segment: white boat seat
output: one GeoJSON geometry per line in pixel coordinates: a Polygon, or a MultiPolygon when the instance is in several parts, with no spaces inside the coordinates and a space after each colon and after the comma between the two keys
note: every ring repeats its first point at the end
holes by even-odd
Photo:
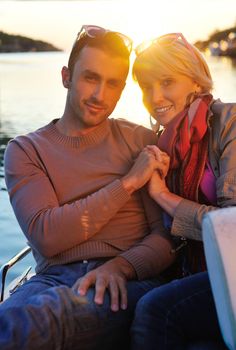
{"type": "Polygon", "coordinates": [[[203,218],[203,236],[204,246],[208,270],[218,317],[223,337],[225,342],[229,349],[234,350],[236,349],[236,207],[231,207],[217,210],[209,213],[203,218]]]}

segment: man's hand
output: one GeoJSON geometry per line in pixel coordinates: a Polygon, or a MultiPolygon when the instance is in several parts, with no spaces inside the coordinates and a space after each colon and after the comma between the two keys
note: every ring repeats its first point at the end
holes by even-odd
{"type": "Polygon", "coordinates": [[[99,305],[103,304],[105,290],[108,289],[110,293],[111,303],[111,307],[112,311],[118,311],[120,306],[124,311],[127,307],[127,296],[126,281],[129,279],[134,279],[136,276],[135,272],[131,264],[128,263],[123,257],[117,257],[112,259],[95,269],[89,272],[81,278],[74,284],[73,289],[78,290],[79,294],[82,296],[86,295],[87,291],[91,286],[95,286],[95,295],[94,302],[99,305]]]}

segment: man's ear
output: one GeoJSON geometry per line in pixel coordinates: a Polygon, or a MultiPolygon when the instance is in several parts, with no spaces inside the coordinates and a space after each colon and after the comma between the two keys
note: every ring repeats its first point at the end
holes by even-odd
{"type": "Polygon", "coordinates": [[[61,71],[62,79],[63,86],[66,88],[69,88],[71,83],[70,78],[70,71],[68,67],[64,66],[63,67],[61,71]]]}

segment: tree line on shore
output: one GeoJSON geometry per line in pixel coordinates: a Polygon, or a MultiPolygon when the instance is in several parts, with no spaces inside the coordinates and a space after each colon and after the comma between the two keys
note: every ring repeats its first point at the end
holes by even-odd
{"type": "Polygon", "coordinates": [[[197,47],[202,51],[209,49],[210,51],[213,55],[224,56],[236,57],[236,25],[232,27],[221,31],[217,30],[211,34],[207,40],[203,41],[199,41],[195,42],[196,47],[197,47]]]}
{"type": "Polygon", "coordinates": [[[59,51],[63,51],[48,42],[47,42],[39,40],[35,40],[24,36],[8,34],[2,31],[0,31],[0,53],[21,52],[32,52],[59,51]]]}

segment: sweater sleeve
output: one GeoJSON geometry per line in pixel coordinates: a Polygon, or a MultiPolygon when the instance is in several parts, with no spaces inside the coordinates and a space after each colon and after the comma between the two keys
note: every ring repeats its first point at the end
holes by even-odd
{"type": "Polygon", "coordinates": [[[202,240],[202,222],[204,215],[213,210],[236,205],[236,163],[235,159],[236,145],[236,108],[235,104],[226,104],[220,103],[221,108],[220,113],[213,115],[212,122],[212,136],[209,153],[210,155],[211,165],[217,175],[216,182],[217,206],[212,206],[198,203],[184,199],[180,202],[176,210],[172,225],[171,234],[197,240],[202,240]]]}
{"type": "Polygon", "coordinates": [[[80,243],[87,240],[98,232],[117,212],[129,199],[130,195],[126,192],[122,185],[120,180],[117,179],[107,185],[96,192],[86,197],[63,205],[59,205],[57,197],[52,184],[46,172],[34,162],[30,158],[17,142],[12,141],[9,144],[5,153],[5,176],[11,203],[17,219],[21,228],[31,245],[43,255],[47,257],[51,257],[80,243]]]}
{"type": "Polygon", "coordinates": [[[149,224],[150,232],[145,236],[143,240],[125,252],[120,255],[127,260],[133,267],[139,280],[150,278],[156,276],[163,271],[174,262],[176,255],[171,252],[172,248],[174,248],[174,243],[169,234],[163,225],[162,212],[161,208],[151,199],[146,190],[146,188],[143,188],[142,193],[143,202],[146,215],[149,224]]]}

